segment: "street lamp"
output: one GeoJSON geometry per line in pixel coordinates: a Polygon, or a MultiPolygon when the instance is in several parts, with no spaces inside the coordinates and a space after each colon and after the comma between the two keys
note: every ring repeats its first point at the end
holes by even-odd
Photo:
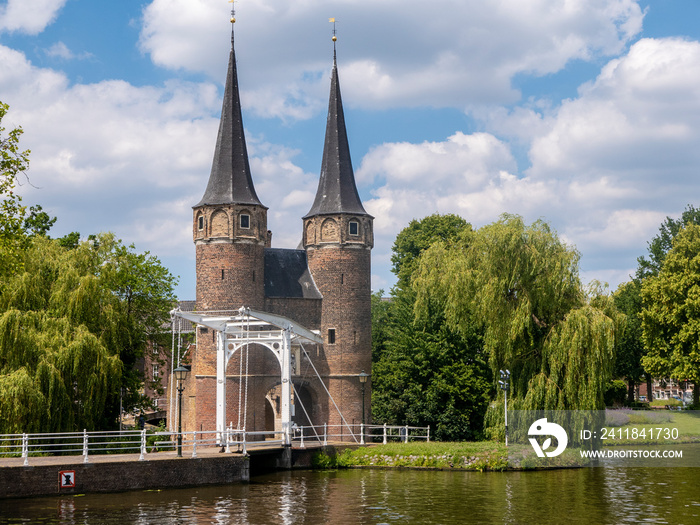
{"type": "Polygon", "coordinates": [[[182,423],[181,419],[182,407],[182,394],[184,390],[184,386],[183,384],[187,377],[189,369],[181,365],[174,370],[175,377],[177,381],[178,401],[178,434],[177,457],[182,457],[182,423]]]}
{"type": "Polygon", "coordinates": [[[504,398],[505,424],[505,443],[508,447],[508,431],[507,408],[507,393],[509,386],[510,371],[506,369],[505,371],[500,370],[500,374],[501,380],[498,381],[500,389],[504,391],[504,398]]]}
{"type": "Polygon", "coordinates": [[[362,387],[362,424],[365,425],[365,385],[371,375],[362,370],[358,376],[360,383],[362,387]]]}

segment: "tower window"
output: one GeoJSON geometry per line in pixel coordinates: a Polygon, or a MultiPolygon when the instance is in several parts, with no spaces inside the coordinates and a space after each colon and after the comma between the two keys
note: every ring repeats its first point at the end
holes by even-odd
{"type": "Polygon", "coordinates": [[[350,221],[349,224],[349,234],[352,236],[358,236],[359,234],[359,223],[356,221],[350,221]]]}
{"type": "Polygon", "coordinates": [[[250,215],[246,214],[241,214],[240,217],[240,227],[244,229],[249,229],[250,227],[250,215]]]}
{"type": "Polygon", "coordinates": [[[328,335],[327,340],[328,344],[335,344],[336,340],[336,330],[333,328],[329,329],[328,330],[328,335]]]}
{"type": "Polygon", "coordinates": [[[200,231],[204,229],[204,217],[201,215],[200,215],[197,220],[198,228],[200,231]]]}
{"type": "Polygon", "coordinates": [[[225,278],[225,270],[223,269],[221,269],[221,279],[224,280],[225,278]]]}

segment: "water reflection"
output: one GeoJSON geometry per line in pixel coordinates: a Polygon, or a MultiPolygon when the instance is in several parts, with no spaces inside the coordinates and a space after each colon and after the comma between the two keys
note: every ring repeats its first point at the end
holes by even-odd
{"type": "Polygon", "coordinates": [[[0,523],[115,524],[313,524],[401,524],[416,523],[435,524],[504,523],[508,524],[601,523],[624,523],[685,524],[700,523],[700,468],[587,468],[533,472],[485,473],[423,471],[361,470],[280,473],[257,478],[245,485],[24,500],[0,500],[0,523]]]}

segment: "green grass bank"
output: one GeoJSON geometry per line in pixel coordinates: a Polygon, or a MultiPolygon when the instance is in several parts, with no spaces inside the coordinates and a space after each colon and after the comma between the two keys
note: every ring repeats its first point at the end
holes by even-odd
{"type": "Polygon", "coordinates": [[[508,467],[508,452],[504,444],[492,442],[410,442],[408,443],[392,443],[384,445],[372,445],[355,449],[346,449],[336,455],[330,456],[323,453],[317,454],[313,460],[314,468],[385,467],[397,468],[450,469],[481,471],[502,471],[508,467]]]}

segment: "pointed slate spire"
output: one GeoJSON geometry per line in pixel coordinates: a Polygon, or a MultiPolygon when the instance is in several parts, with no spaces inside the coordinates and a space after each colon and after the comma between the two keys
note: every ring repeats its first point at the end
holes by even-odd
{"type": "Polygon", "coordinates": [[[233,35],[232,30],[230,56],[220,123],[217,140],[211,172],[206,190],[202,199],[194,208],[206,205],[229,204],[262,205],[255,191],[251,175],[244,133],[238,85],[233,35]]]}
{"type": "Polygon", "coordinates": [[[316,196],[313,205],[304,219],[318,215],[345,213],[357,215],[368,215],[362,204],[356,187],[350,153],[345,123],[338,77],[337,64],[334,44],[334,57],[325,140],[320,178],[316,196]]]}

